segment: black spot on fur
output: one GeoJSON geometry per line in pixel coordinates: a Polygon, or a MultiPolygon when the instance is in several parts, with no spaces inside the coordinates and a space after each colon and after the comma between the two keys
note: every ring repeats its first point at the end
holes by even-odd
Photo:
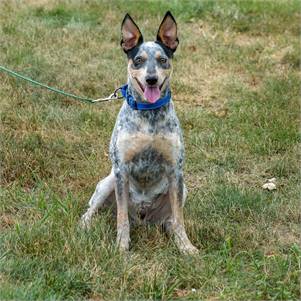
{"type": "Polygon", "coordinates": [[[138,46],[136,46],[131,49],[127,51],[124,52],[127,54],[128,59],[132,59],[133,60],[137,54],[139,50],[140,46],[143,42],[143,38],[140,42],[140,38],[137,45],[138,46]]]}
{"type": "Polygon", "coordinates": [[[165,172],[166,161],[160,153],[156,150],[152,148],[147,148],[138,154],[134,156],[128,167],[131,176],[136,182],[145,187],[150,186],[157,182],[165,172]]]}

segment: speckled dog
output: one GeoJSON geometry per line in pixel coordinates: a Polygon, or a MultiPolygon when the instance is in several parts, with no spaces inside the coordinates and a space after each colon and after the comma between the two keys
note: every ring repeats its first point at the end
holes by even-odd
{"type": "Polygon", "coordinates": [[[89,202],[90,207],[82,218],[83,225],[88,226],[94,213],[102,206],[116,202],[117,208],[117,243],[120,250],[128,250],[130,239],[130,222],[162,224],[168,232],[172,234],[180,251],[191,254],[198,252],[188,238],[184,227],[183,208],[186,196],[186,190],[183,178],[184,148],[181,128],[172,103],[169,82],[172,69],[171,60],[179,42],[177,36],[177,25],[171,13],[167,12],[159,28],[155,42],[144,42],[141,32],[131,17],[127,14],[122,23],[122,38],[121,45],[128,58],[128,85],[122,88],[126,99],[119,113],[112,136],[110,146],[110,155],[112,163],[112,170],[109,176],[99,182],[94,193],[89,202]]]}

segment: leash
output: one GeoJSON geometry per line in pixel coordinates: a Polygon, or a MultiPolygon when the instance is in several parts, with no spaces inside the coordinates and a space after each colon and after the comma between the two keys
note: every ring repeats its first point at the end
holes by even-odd
{"type": "Polygon", "coordinates": [[[107,97],[103,98],[94,99],[78,96],[53,87],[51,87],[47,85],[34,80],[26,76],[20,74],[3,66],[0,65],[0,71],[4,72],[8,74],[17,78],[22,79],[34,85],[36,85],[49,90],[56,93],[72,98],[85,103],[95,104],[95,103],[121,99],[123,98],[123,96],[119,96],[118,93],[122,88],[122,87],[117,88],[112,94],[107,97]]]}
{"type": "Polygon", "coordinates": [[[88,98],[72,94],[47,85],[39,82],[0,65],[0,71],[4,72],[19,79],[24,80],[32,84],[49,90],[56,93],[72,98],[85,103],[94,104],[100,102],[105,102],[125,98],[129,106],[134,110],[152,110],[157,109],[169,103],[171,99],[171,95],[170,91],[167,91],[166,95],[158,100],[154,103],[140,103],[136,102],[134,98],[128,91],[128,85],[126,84],[118,88],[110,95],[108,97],[95,99],[88,98]],[[119,91],[121,94],[120,96],[118,95],[119,91]]]}

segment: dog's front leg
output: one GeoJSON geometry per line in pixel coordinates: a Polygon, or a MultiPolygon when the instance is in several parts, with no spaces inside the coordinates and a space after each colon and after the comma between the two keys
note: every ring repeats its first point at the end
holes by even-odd
{"type": "Polygon", "coordinates": [[[129,248],[130,236],[130,232],[129,234],[130,229],[128,213],[129,191],[129,182],[128,173],[124,172],[119,172],[115,173],[116,179],[116,183],[115,190],[117,206],[117,244],[120,251],[127,251],[129,248]]]}
{"type": "Polygon", "coordinates": [[[169,177],[169,197],[172,211],[172,215],[171,226],[170,230],[174,236],[176,245],[182,253],[190,254],[194,254],[198,252],[197,248],[193,246],[188,237],[185,230],[184,223],[183,211],[184,201],[184,190],[185,188],[182,175],[177,175],[173,174],[175,175],[169,177]]]}

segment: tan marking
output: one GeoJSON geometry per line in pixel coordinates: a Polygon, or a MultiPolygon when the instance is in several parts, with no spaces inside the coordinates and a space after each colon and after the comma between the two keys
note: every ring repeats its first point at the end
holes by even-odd
{"type": "Polygon", "coordinates": [[[140,55],[143,59],[147,60],[148,56],[147,52],[143,50],[140,54],[139,57],[140,55]]]}
{"type": "MultiPolygon", "coordinates": [[[[170,67],[171,68],[165,69],[164,69],[160,67],[156,67],[157,73],[159,80],[160,85],[162,84],[165,78],[166,78],[166,82],[163,84],[166,85],[168,81],[171,76],[172,72],[172,65],[171,61],[169,61],[170,67]]],[[[164,87],[162,87],[161,90],[164,90],[164,87]]]]}
{"type": "Polygon", "coordinates": [[[143,92],[136,80],[137,79],[139,80],[141,84],[143,84],[145,76],[146,76],[146,68],[142,68],[136,69],[132,68],[133,63],[132,59],[129,59],[128,64],[128,73],[135,90],[143,97],[143,92]]]}
{"type": "Polygon", "coordinates": [[[128,217],[128,212],[121,207],[121,209],[120,207],[117,213],[117,223],[122,225],[127,219],[128,217]]]}
{"type": "Polygon", "coordinates": [[[159,59],[161,56],[161,52],[160,51],[156,51],[155,56],[156,59],[159,59]]]}
{"type": "Polygon", "coordinates": [[[118,137],[117,142],[117,146],[120,151],[121,155],[121,160],[125,162],[132,160],[135,155],[138,154],[146,148],[151,147],[156,150],[168,161],[175,164],[178,156],[181,144],[178,135],[174,134],[164,135],[151,135],[143,133],[130,134],[128,133],[124,133],[118,137]]]}
{"type": "Polygon", "coordinates": [[[170,187],[169,192],[169,196],[172,212],[174,220],[174,222],[184,225],[183,210],[183,209],[179,204],[177,189],[176,184],[173,183],[170,187]]]}
{"type": "Polygon", "coordinates": [[[158,134],[154,140],[154,149],[155,149],[162,154],[165,159],[173,163],[176,163],[177,156],[179,152],[180,146],[180,141],[179,137],[175,134],[171,134],[168,136],[163,135],[159,136],[158,134]]]}

